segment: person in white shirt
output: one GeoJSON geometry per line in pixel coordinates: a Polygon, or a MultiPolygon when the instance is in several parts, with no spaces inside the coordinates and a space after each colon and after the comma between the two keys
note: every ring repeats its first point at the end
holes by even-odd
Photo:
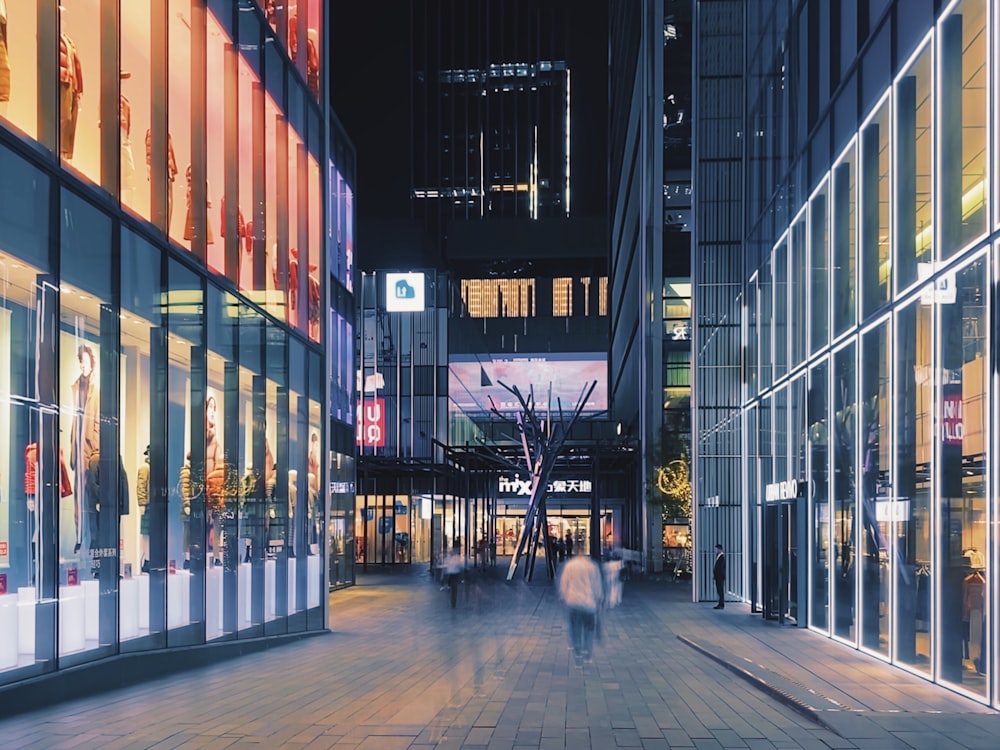
{"type": "Polygon", "coordinates": [[[600,568],[589,556],[580,554],[569,558],[562,568],[558,581],[558,593],[561,600],[566,604],[568,612],[569,638],[577,662],[590,659],[596,626],[596,618],[604,596],[602,574],[600,568]]]}

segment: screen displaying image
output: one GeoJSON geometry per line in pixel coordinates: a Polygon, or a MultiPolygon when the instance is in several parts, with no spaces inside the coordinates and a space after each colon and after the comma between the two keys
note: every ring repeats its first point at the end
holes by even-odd
{"type": "Polygon", "coordinates": [[[583,409],[584,414],[594,414],[608,408],[606,355],[599,353],[544,353],[486,357],[471,355],[453,355],[449,361],[449,393],[454,408],[467,413],[485,412],[494,407],[502,413],[513,413],[521,408],[515,396],[500,383],[517,387],[526,400],[533,387],[536,408],[548,408],[551,388],[551,406],[554,411],[561,406],[566,415],[574,409],[589,382],[597,381],[583,409]]]}

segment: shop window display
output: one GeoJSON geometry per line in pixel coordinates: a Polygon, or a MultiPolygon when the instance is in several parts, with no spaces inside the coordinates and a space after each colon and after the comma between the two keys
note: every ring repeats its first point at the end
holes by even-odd
{"type": "Polygon", "coordinates": [[[320,281],[320,259],[322,243],[321,222],[321,185],[319,164],[311,153],[308,158],[308,189],[310,199],[308,203],[309,218],[309,248],[307,278],[307,328],[310,339],[315,342],[320,341],[322,315],[321,311],[322,293],[320,281]]]}
{"type": "MultiPolygon", "coordinates": [[[[210,11],[207,15],[207,42],[206,59],[207,79],[210,83],[210,91],[206,101],[206,121],[207,193],[208,197],[207,234],[209,240],[207,251],[207,264],[210,269],[220,274],[235,273],[235,269],[227,269],[226,234],[226,145],[231,135],[226,129],[226,103],[229,97],[233,82],[227,74],[227,60],[236,53],[231,40],[210,11]],[[218,240],[212,233],[213,224],[218,226],[218,240]]],[[[233,196],[236,205],[237,225],[233,243],[242,246],[246,233],[244,205],[251,205],[233,196]]],[[[248,163],[241,148],[237,169],[243,169],[248,163]]],[[[249,115],[237,118],[237,122],[249,122],[249,115]]]]}
{"type": "Polygon", "coordinates": [[[63,162],[97,183],[101,177],[101,103],[103,75],[102,62],[102,24],[94,21],[102,17],[102,0],[77,0],[60,4],[59,65],[59,151],[63,162]]]}
{"type": "Polygon", "coordinates": [[[151,96],[152,71],[150,58],[151,22],[150,3],[122,3],[121,10],[120,133],[120,196],[122,204],[144,218],[150,219],[150,195],[148,170],[143,168],[146,134],[150,132],[152,103],[151,96]]]}
{"type": "Polygon", "coordinates": [[[251,224],[249,233],[244,222],[244,240],[244,252],[241,253],[240,281],[249,281],[248,289],[253,289],[255,254],[252,240],[255,199],[255,171],[264,168],[255,148],[253,123],[257,117],[254,108],[259,104],[260,81],[258,76],[250,65],[241,57],[238,64],[238,106],[240,129],[236,137],[237,141],[239,181],[238,210],[240,214],[251,217],[251,224]]]}
{"type": "Polygon", "coordinates": [[[0,0],[0,118],[18,129],[31,138],[37,137],[38,77],[38,62],[37,32],[38,14],[37,0],[0,0]]]}
{"type": "MultiPolygon", "coordinates": [[[[168,36],[170,52],[170,63],[168,67],[168,109],[169,113],[167,159],[167,205],[166,224],[168,237],[190,251],[193,232],[191,217],[192,188],[189,169],[192,153],[191,130],[191,82],[192,78],[191,5],[190,0],[169,0],[169,17],[168,36]],[[178,189],[184,190],[184,210],[175,210],[178,189]]],[[[152,133],[146,132],[146,163],[148,170],[151,162],[152,133]]]]}

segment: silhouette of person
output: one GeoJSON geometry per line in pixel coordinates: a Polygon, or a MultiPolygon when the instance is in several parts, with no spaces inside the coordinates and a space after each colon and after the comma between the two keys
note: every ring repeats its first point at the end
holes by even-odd
{"type": "Polygon", "coordinates": [[[713,575],[716,587],[718,598],[718,602],[714,609],[724,609],[725,605],[724,593],[725,589],[726,571],[726,567],[725,556],[722,545],[717,543],[715,547],[716,556],[714,566],[713,575]]]}

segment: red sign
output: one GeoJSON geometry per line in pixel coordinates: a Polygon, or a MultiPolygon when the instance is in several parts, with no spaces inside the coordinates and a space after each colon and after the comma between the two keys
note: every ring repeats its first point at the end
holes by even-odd
{"type": "Polygon", "coordinates": [[[0,557],[4,557],[8,555],[8,541],[0,541],[0,557]]]}
{"type": "Polygon", "coordinates": [[[0,595],[8,594],[7,583],[7,574],[3,572],[0,576],[0,595]]]}
{"type": "Polygon", "coordinates": [[[954,384],[944,384],[942,388],[942,405],[943,417],[942,421],[943,433],[943,441],[945,445],[962,446],[964,438],[964,413],[962,393],[962,386],[954,384]]]}
{"type": "Polygon", "coordinates": [[[71,586],[78,585],[78,572],[77,568],[73,567],[67,569],[67,585],[71,586]]]}
{"type": "Polygon", "coordinates": [[[383,398],[364,399],[358,404],[357,431],[357,444],[366,447],[385,447],[385,414],[383,398]]]}

